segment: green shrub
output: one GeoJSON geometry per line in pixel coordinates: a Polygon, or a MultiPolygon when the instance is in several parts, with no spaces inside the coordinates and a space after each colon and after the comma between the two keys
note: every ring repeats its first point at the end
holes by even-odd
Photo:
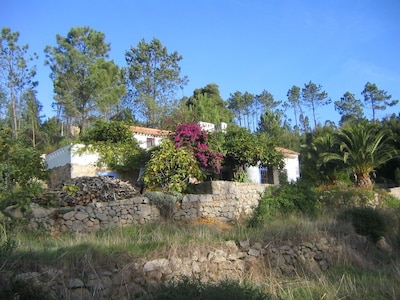
{"type": "Polygon", "coordinates": [[[377,242],[381,236],[384,236],[387,231],[387,227],[383,213],[376,209],[369,207],[353,207],[342,212],[338,217],[339,221],[344,221],[351,222],[356,232],[361,235],[366,236],[372,239],[372,241],[377,242]]]}
{"type": "Polygon", "coordinates": [[[239,300],[257,300],[270,299],[271,297],[258,289],[247,284],[240,284],[234,281],[223,281],[216,283],[203,283],[198,279],[193,279],[185,277],[179,281],[169,286],[162,286],[148,296],[143,297],[142,299],[183,300],[201,299],[206,300],[218,300],[222,299],[239,300]]]}
{"type": "Polygon", "coordinates": [[[249,222],[250,227],[254,227],[263,224],[266,220],[283,214],[298,213],[304,214],[310,216],[314,216],[317,210],[319,203],[314,189],[301,180],[295,183],[285,184],[281,186],[268,188],[262,196],[258,206],[255,210],[252,217],[249,222]]]}
{"type": "Polygon", "coordinates": [[[41,287],[37,286],[33,281],[12,281],[11,284],[0,288],[0,299],[19,299],[24,300],[22,299],[37,300],[45,300],[56,299],[51,296],[48,292],[44,291],[41,287]]]}
{"type": "Polygon", "coordinates": [[[173,141],[165,139],[161,144],[160,147],[153,151],[150,159],[146,164],[146,168],[143,177],[144,182],[147,188],[160,190],[167,192],[176,192],[180,193],[185,192],[189,185],[190,180],[193,179],[202,180],[204,176],[195,157],[189,149],[185,147],[175,148],[173,141]]]}
{"type": "Polygon", "coordinates": [[[365,189],[358,187],[351,187],[340,185],[335,185],[337,186],[321,187],[318,188],[318,197],[323,205],[330,210],[344,209],[342,208],[357,206],[364,206],[368,203],[374,201],[375,197],[375,191],[369,189],[365,189]]]}
{"type": "Polygon", "coordinates": [[[172,218],[176,203],[182,199],[182,194],[176,193],[166,193],[157,191],[154,191],[145,193],[145,197],[149,198],[150,204],[155,205],[160,211],[161,216],[167,219],[171,219],[172,218]]]}
{"type": "Polygon", "coordinates": [[[8,225],[9,221],[10,221],[8,217],[5,217],[0,211],[0,261],[4,258],[6,258],[16,249],[17,245],[17,241],[9,236],[8,233],[8,225]]]}

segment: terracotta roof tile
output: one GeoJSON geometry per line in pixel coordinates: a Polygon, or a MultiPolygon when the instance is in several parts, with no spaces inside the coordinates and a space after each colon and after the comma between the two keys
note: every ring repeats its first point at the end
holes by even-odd
{"type": "Polygon", "coordinates": [[[298,156],[299,154],[299,153],[292,150],[281,147],[276,147],[275,149],[280,152],[285,156],[283,157],[289,157],[298,156]]]}
{"type": "Polygon", "coordinates": [[[134,133],[139,134],[149,135],[156,136],[167,136],[171,134],[173,132],[171,131],[163,130],[159,129],[142,127],[136,126],[130,126],[130,130],[134,133]]]}

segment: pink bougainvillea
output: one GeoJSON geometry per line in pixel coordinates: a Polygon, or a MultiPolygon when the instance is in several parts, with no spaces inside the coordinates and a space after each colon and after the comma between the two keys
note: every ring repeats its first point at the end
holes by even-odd
{"type": "Polygon", "coordinates": [[[202,130],[199,124],[192,122],[179,125],[175,130],[176,134],[173,139],[175,144],[175,148],[186,147],[193,153],[199,163],[200,167],[205,168],[209,168],[218,174],[220,171],[222,162],[224,158],[223,154],[216,152],[210,151],[207,141],[208,136],[206,131],[202,130]]]}

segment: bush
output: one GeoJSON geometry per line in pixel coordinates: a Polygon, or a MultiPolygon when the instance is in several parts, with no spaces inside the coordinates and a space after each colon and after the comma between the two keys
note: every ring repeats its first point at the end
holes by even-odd
{"type": "Polygon", "coordinates": [[[154,191],[150,192],[148,192],[144,195],[148,198],[149,198],[150,204],[155,205],[160,211],[160,215],[165,218],[168,219],[172,219],[176,203],[180,201],[183,197],[181,194],[177,193],[166,193],[154,191]]]}
{"type": "Polygon", "coordinates": [[[375,191],[358,187],[351,187],[339,185],[334,185],[327,188],[318,188],[318,194],[319,198],[326,208],[332,210],[342,209],[343,208],[357,206],[366,206],[367,204],[375,201],[375,191]]]}
{"type": "Polygon", "coordinates": [[[38,286],[32,281],[23,281],[20,280],[16,281],[12,281],[10,285],[2,287],[0,287],[0,299],[19,299],[24,300],[22,299],[37,300],[45,300],[56,299],[49,294],[49,293],[38,286]]]}
{"type": "Polygon", "coordinates": [[[221,299],[240,300],[246,299],[247,300],[255,300],[270,299],[270,296],[264,293],[258,289],[247,284],[239,284],[238,282],[230,281],[223,281],[216,283],[203,283],[198,279],[193,279],[185,277],[179,281],[169,286],[165,286],[158,288],[155,292],[148,296],[142,299],[183,300],[201,299],[208,300],[217,300],[221,299]]]}
{"type": "Polygon", "coordinates": [[[383,213],[376,209],[369,207],[355,207],[346,210],[341,213],[338,217],[339,221],[346,221],[351,223],[358,234],[369,237],[372,241],[377,242],[381,236],[385,236],[387,232],[387,227],[383,213]]]}
{"type": "Polygon", "coordinates": [[[160,147],[152,152],[150,160],[147,162],[145,171],[143,175],[143,179],[146,186],[151,189],[160,189],[167,192],[176,192],[180,193],[185,192],[189,185],[190,180],[193,179],[199,180],[203,179],[203,175],[195,158],[192,153],[185,147],[176,148],[171,140],[165,140],[161,143],[160,147]]]}
{"type": "Polygon", "coordinates": [[[263,224],[267,220],[271,218],[276,217],[282,214],[299,213],[311,216],[315,216],[319,203],[315,191],[307,183],[300,181],[295,183],[285,184],[279,187],[272,187],[266,190],[261,199],[258,206],[248,224],[253,227],[263,224]]]}
{"type": "Polygon", "coordinates": [[[0,261],[7,257],[16,249],[17,245],[17,240],[14,239],[9,236],[8,233],[9,218],[5,216],[0,211],[0,261]]]}

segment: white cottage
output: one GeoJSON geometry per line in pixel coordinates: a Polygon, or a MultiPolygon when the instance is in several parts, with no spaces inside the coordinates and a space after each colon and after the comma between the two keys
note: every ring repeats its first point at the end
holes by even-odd
{"type": "MultiPolygon", "coordinates": [[[[276,150],[282,153],[284,162],[284,167],[282,171],[286,173],[288,182],[295,182],[300,176],[299,153],[285,148],[280,147],[276,147],[276,150]]],[[[267,168],[262,168],[259,166],[249,166],[245,168],[247,175],[248,181],[255,183],[273,183],[268,181],[268,172],[267,168]]],[[[273,175],[272,175],[274,183],[278,184],[278,170],[274,169],[276,170],[272,170],[273,175]]]]}
{"type": "MultiPolygon", "coordinates": [[[[51,170],[50,183],[51,187],[69,179],[84,176],[105,176],[118,177],[119,175],[114,171],[102,166],[98,166],[99,154],[94,152],[88,151],[82,152],[83,144],[72,144],[63,147],[44,156],[49,170],[51,170]]],[[[131,126],[130,129],[141,148],[146,149],[159,145],[164,137],[169,135],[172,132],[163,130],[135,126],[131,126]]]]}
{"type": "MultiPolygon", "coordinates": [[[[111,170],[97,165],[99,158],[99,154],[91,152],[82,152],[83,145],[75,144],[73,145],[68,145],[46,155],[45,158],[48,168],[52,170],[50,181],[50,185],[54,185],[69,179],[84,176],[107,176],[118,177],[119,175],[111,170]]],[[[171,134],[171,131],[135,126],[131,126],[130,129],[141,148],[145,149],[149,149],[160,144],[163,138],[171,134]]],[[[295,181],[300,177],[299,162],[299,153],[285,148],[278,147],[277,150],[283,153],[285,166],[284,170],[287,174],[288,182],[295,181]]],[[[255,167],[249,167],[246,169],[248,177],[252,183],[267,183],[266,169],[255,167]]],[[[225,132],[227,124],[223,123],[216,125],[204,122],[199,122],[200,127],[208,132],[219,131],[225,132]]]]}

